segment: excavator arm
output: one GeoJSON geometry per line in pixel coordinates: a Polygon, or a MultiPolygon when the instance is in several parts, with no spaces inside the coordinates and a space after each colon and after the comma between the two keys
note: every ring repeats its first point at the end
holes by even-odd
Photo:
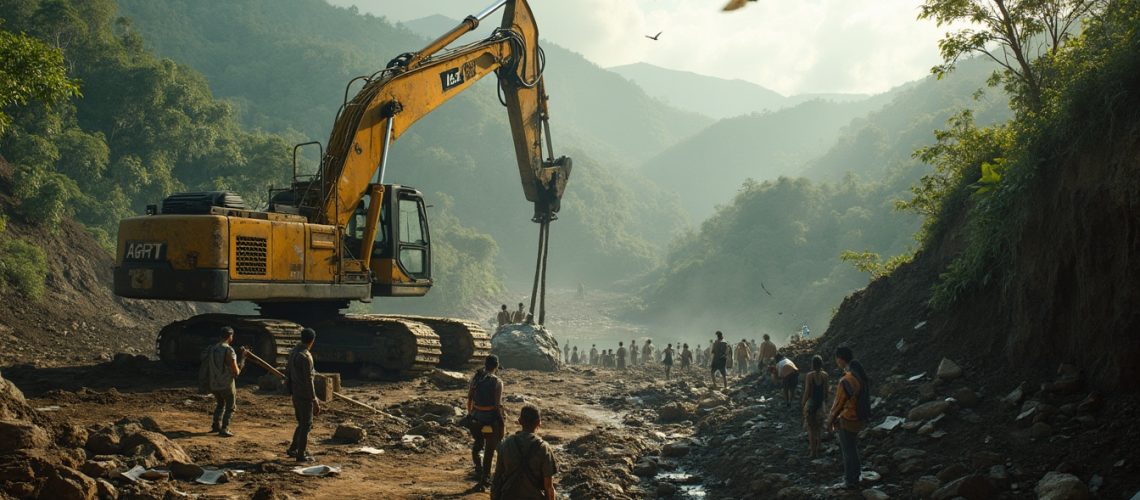
{"type": "Polygon", "coordinates": [[[542,53],[538,43],[538,29],[526,0],[499,0],[478,14],[467,17],[461,24],[416,53],[405,54],[392,61],[387,68],[368,81],[352,100],[346,103],[336,119],[317,182],[319,198],[306,203],[316,208],[313,221],[344,228],[366,194],[371,200],[361,256],[369,255],[378,224],[379,213],[377,200],[383,195],[383,182],[389,148],[413,124],[490,73],[497,73],[509,118],[524,197],[535,204],[535,222],[549,222],[557,211],[571,168],[569,158],[554,159],[549,134],[547,101],[542,74],[542,53]],[[464,34],[476,29],[480,21],[501,7],[506,7],[501,27],[485,40],[444,53],[439,52],[464,34]]]}

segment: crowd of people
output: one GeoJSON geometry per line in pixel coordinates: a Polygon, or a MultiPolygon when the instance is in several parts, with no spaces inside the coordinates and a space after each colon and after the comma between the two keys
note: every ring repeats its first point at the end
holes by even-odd
{"type": "MultiPolygon", "coordinates": [[[[625,341],[618,341],[616,349],[591,344],[589,350],[564,343],[562,353],[564,363],[625,371],[634,367],[657,367],[668,381],[674,374],[673,367],[676,361],[682,373],[689,373],[693,366],[710,369],[713,387],[728,388],[730,372],[737,381],[755,380],[763,384],[770,384],[777,389],[786,407],[792,407],[798,392],[803,425],[808,437],[808,453],[813,458],[820,457],[822,436],[826,430],[836,433],[844,465],[844,480],[840,487],[855,488],[859,480],[860,463],[857,450],[857,437],[869,418],[869,381],[861,363],[854,359],[851,349],[841,346],[835,353],[835,365],[844,372],[834,387],[822,356],[816,355],[810,358],[810,370],[801,378],[800,368],[776,346],[768,334],[763,335],[761,341],[741,339],[731,345],[718,330],[704,347],[698,342],[692,348],[685,342],[667,343],[665,349],[659,349],[652,339],[631,340],[627,348],[625,341]],[[749,379],[754,373],[761,376],[749,379]],[[830,398],[831,407],[825,406],[830,398]]],[[[810,334],[805,324],[801,331],[789,338],[793,344],[810,334]]]]}

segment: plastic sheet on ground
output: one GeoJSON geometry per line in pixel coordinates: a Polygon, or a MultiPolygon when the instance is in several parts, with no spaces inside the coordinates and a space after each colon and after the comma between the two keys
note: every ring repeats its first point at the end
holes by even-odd
{"type": "Polygon", "coordinates": [[[908,378],[908,382],[914,382],[920,380],[926,376],[926,371],[908,378]]]}
{"type": "Polygon", "coordinates": [[[225,476],[225,471],[218,469],[206,469],[201,476],[196,479],[195,482],[208,485],[215,485],[225,481],[221,479],[225,476]]]}
{"type": "Polygon", "coordinates": [[[351,451],[350,453],[355,454],[367,454],[374,455],[383,454],[384,450],[372,447],[363,446],[359,448],[351,451]]]}
{"type": "Polygon", "coordinates": [[[336,475],[340,474],[341,470],[339,467],[324,465],[313,465],[315,466],[301,467],[297,467],[291,470],[298,474],[308,476],[323,477],[331,475],[336,475]]]}
{"type": "Polygon", "coordinates": [[[404,444],[413,444],[425,441],[427,439],[421,435],[412,435],[403,435],[400,441],[404,444]]]}
{"type": "Polygon", "coordinates": [[[894,416],[887,416],[883,422],[874,428],[874,430],[891,431],[893,430],[906,421],[905,419],[900,417],[894,416]]]}
{"type": "Polygon", "coordinates": [[[142,466],[136,465],[136,466],[124,472],[120,472],[119,476],[131,482],[136,482],[140,479],[151,480],[157,480],[169,478],[169,472],[161,469],[147,469],[142,466]]]}

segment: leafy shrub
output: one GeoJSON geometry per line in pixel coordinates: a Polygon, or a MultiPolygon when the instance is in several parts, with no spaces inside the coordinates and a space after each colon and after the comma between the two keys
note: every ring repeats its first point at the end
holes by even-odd
{"type": "Polygon", "coordinates": [[[48,269],[44,253],[38,246],[21,239],[11,239],[0,242],[0,290],[7,291],[10,287],[19,293],[29,298],[38,299],[43,295],[45,279],[48,273],[48,269]]]}

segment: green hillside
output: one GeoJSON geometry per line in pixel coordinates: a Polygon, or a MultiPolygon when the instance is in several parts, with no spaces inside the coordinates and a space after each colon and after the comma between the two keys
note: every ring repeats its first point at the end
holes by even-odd
{"type": "MultiPolygon", "coordinates": [[[[395,55],[420,48],[427,41],[404,26],[314,0],[251,0],[208,5],[188,0],[120,0],[121,11],[157,52],[201,69],[222,97],[240,102],[242,120],[251,125],[294,134],[297,139],[325,140],[335,109],[344,99],[344,86],[351,77],[376,71],[395,55]]],[[[614,262],[613,267],[630,274],[647,269],[659,258],[655,248],[664,245],[685,219],[669,195],[625,169],[708,123],[699,116],[683,113],[647,97],[638,87],[566,50],[547,44],[546,82],[551,98],[553,136],[556,153],[579,152],[561,220],[553,228],[552,276],[578,281],[613,277],[602,262],[614,262]],[[654,217],[667,217],[672,224],[643,224],[654,217]]],[[[432,200],[441,192],[451,198],[458,221],[492,237],[501,249],[499,268],[511,281],[526,282],[532,272],[537,231],[521,193],[505,114],[496,96],[494,78],[489,78],[412,127],[393,148],[389,180],[422,188],[432,200]]]]}
{"type": "Polygon", "coordinates": [[[753,113],[775,110],[789,105],[787,97],[757,84],[741,80],[731,80],[707,76],[685,71],[666,69],[646,63],[633,63],[608,69],[636,83],[654,97],[679,108],[703,114],[716,119],[723,119],[753,113]]]}

